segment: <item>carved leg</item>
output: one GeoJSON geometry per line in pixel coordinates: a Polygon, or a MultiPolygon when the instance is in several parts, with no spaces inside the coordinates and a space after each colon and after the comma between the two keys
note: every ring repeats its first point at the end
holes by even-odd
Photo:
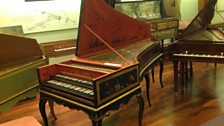
{"type": "Polygon", "coordinates": [[[138,122],[139,126],[142,126],[142,120],[144,109],[144,101],[142,95],[143,94],[138,94],[137,97],[139,105],[139,113],[138,122]]]}
{"type": "Polygon", "coordinates": [[[181,72],[181,86],[182,84],[181,90],[182,95],[184,93],[184,89],[185,77],[185,65],[183,60],[180,64],[181,72]]]}
{"type": "Polygon", "coordinates": [[[174,75],[174,89],[177,94],[178,91],[178,61],[173,61],[174,75]]]}
{"type": "Polygon", "coordinates": [[[188,71],[189,73],[188,68],[188,62],[186,62],[188,61],[184,62],[185,70],[185,80],[188,80],[189,76],[188,78],[188,71]]]}
{"type": "Polygon", "coordinates": [[[39,108],[39,110],[43,119],[44,122],[44,126],[48,126],[48,121],[45,108],[45,105],[47,101],[47,98],[41,94],[40,95],[39,108]]]}
{"type": "Polygon", "coordinates": [[[54,101],[50,99],[49,98],[48,103],[49,101],[50,111],[54,119],[57,120],[57,118],[54,112],[54,101]]]}
{"type": "Polygon", "coordinates": [[[160,62],[160,75],[159,76],[160,80],[160,84],[163,89],[162,75],[163,73],[163,58],[160,62]]]}
{"type": "Polygon", "coordinates": [[[190,76],[191,80],[193,76],[193,69],[192,62],[190,62],[190,76]]]}
{"type": "Polygon", "coordinates": [[[161,53],[165,52],[164,51],[164,39],[161,39],[161,53]]]}
{"type": "Polygon", "coordinates": [[[102,119],[99,120],[95,121],[97,120],[92,120],[92,126],[102,126],[102,119]]]}
{"type": "Polygon", "coordinates": [[[146,90],[147,98],[149,105],[150,106],[151,106],[150,97],[150,78],[149,73],[145,74],[144,76],[146,83],[146,90]]]}
{"type": "Polygon", "coordinates": [[[92,112],[94,113],[90,112],[89,115],[90,118],[92,122],[92,126],[102,126],[102,123],[103,117],[100,117],[97,112],[92,112]]]}
{"type": "Polygon", "coordinates": [[[154,74],[154,66],[151,70],[152,74],[151,72],[152,76],[152,80],[154,84],[155,83],[154,74]]]}
{"type": "Polygon", "coordinates": [[[171,38],[171,43],[175,41],[175,38],[171,38]]]}
{"type": "Polygon", "coordinates": [[[184,63],[184,67],[186,67],[185,70],[186,70],[185,73],[185,78],[184,85],[186,88],[187,90],[188,86],[188,83],[187,83],[189,79],[189,75],[190,69],[188,69],[189,64],[188,66],[189,62],[185,61],[184,63]]]}

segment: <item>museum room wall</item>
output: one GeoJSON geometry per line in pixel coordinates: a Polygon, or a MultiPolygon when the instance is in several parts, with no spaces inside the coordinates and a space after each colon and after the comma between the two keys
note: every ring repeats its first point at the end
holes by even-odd
{"type": "MultiPolygon", "coordinates": [[[[72,0],[57,0],[47,1],[29,2],[25,2],[25,0],[19,0],[13,1],[14,4],[8,0],[2,0],[0,6],[0,10],[1,12],[0,17],[1,19],[0,23],[0,27],[8,27],[20,25],[19,22],[28,21],[33,21],[33,25],[39,25],[45,21],[51,22],[45,26],[41,27],[35,31],[25,31],[24,36],[37,39],[38,43],[42,43],[62,40],[75,39],[77,38],[77,31],[78,31],[77,27],[78,17],[80,0],[74,0],[73,3],[69,3],[72,0]],[[72,20],[70,21],[76,20],[76,26],[67,26],[66,21],[69,21],[67,20],[72,20]],[[71,11],[75,11],[77,12],[73,13],[76,17],[69,15],[71,11]],[[54,11],[50,10],[55,8],[56,7],[54,6],[59,7],[58,11],[54,11]],[[48,19],[48,17],[53,18],[57,19],[56,20],[52,20],[48,19]],[[70,4],[63,5],[66,1],[70,4]],[[49,9],[49,13],[45,11],[49,9]],[[36,16],[34,15],[38,15],[37,17],[33,17],[31,16],[36,16]],[[59,22],[61,24],[56,24],[59,22]],[[49,27],[48,29],[44,27],[49,27]],[[13,20],[14,21],[9,21],[9,20],[13,20]],[[63,4],[59,3],[63,2],[63,4]],[[22,17],[21,13],[23,13],[22,17]],[[45,20],[42,19],[45,18],[45,20]],[[34,9],[31,8],[36,8],[34,9]],[[61,13],[60,11],[61,8],[61,13]],[[60,19],[57,18],[62,18],[60,19]],[[57,20],[58,22],[55,21],[57,20]],[[11,22],[9,23],[6,22],[11,22]]],[[[180,9],[181,16],[181,20],[191,20],[198,12],[198,1],[194,0],[181,0],[180,9]]],[[[223,20],[223,18],[218,15],[215,15],[214,22],[219,22],[223,20]]],[[[219,12],[223,14],[223,11],[219,12]]]]}

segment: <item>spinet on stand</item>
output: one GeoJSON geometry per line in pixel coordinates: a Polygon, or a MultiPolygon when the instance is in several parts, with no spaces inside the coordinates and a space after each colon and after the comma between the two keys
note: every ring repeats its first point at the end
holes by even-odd
{"type": "Polygon", "coordinates": [[[224,63],[223,61],[224,57],[223,55],[224,51],[224,33],[217,28],[211,28],[211,23],[214,16],[215,10],[215,5],[217,1],[218,0],[210,0],[206,5],[192,21],[188,26],[181,34],[178,39],[178,42],[174,43],[173,43],[168,47],[168,51],[170,59],[173,61],[174,67],[174,75],[175,91],[177,91],[178,81],[178,64],[179,60],[181,63],[180,67],[181,67],[182,88],[182,92],[184,91],[183,84],[184,86],[184,81],[187,76],[185,75],[184,71],[187,71],[187,64],[189,61],[191,65],[190,72],[194,72],[192,70],[192,62],[198,62],[219,63],[224,63]]]}
{"type": "Polygon", "coordinates": [[[153,41],[150,40],[150,26],[147,24],[124,15],[110,7],[104,0],[82,0],[79,29],[78,40],[77,38],[76,58],[62,62],[38,68],[40,85],[40,97],[39,108],[45,124],[47,126],[48,124],[45,108],[45,104],[47,100],[53,101],[59,104],[62,104],[72,109],[77,109],[85,111],[89,116],[94,126],[101,126],[104,115],[109,111],[118,109],[121,104],[128,103],[132,96],[137,96],[139,104],[139,125],[141,125],[142,116],[144,108],[144,102],[142,97],[140,81],[148,71],[151,65],[161,59],[162,55],[159,42],[153,41]]]}
{"type": "Polygon", "coordinates": [[[40,48],[38,44],[35,39],[3,34],[0,34],[0,40],[1,44],[0,49],[0,111],[8,111],[12,107],[18,102],[26,99],[35,97],[38,87],[38,77],[36,71],[37,67],[48,64],[47,63],[47,59],[44,58],[40,48]]]}

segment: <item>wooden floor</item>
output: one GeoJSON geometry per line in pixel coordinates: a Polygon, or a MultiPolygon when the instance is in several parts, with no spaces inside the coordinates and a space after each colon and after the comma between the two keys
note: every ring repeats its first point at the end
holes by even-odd
{"type": "MultiPolygon", "coordinates": [[[[194,63],[194,76],[192,80],[188,82],[188,87],[186,90],[184,95],[174,93],[172,64],[168,60],[165,64],[163,78],[164,88],[160,88],[158,73],[159,68],[157,66],[155,69],[155,78],[156,82],[151,84],[151,97],[152,107],[149,107],[146,99],[145,92],[145,83],[143,80],[141,83],[143,88],[145,107],[143,118],[143,126],[198,126],[208,121],[215,117],[224,113],[224,65],[219,64],[215,69],[214,64],[200,63],[194,63]]],[[[137,126],[138,110],[138,103],[135,97],[131,99],[128,105],[123,105],[119,111],[115,111],[111,112],[109,116],[105,117],[103,121],[103,126],[137,126]]],[[[70,110],[62,106],[55,105],[55,111],[58,118],[55,122],[50,114],[49,119],[50,126],[91,126],[91,123],[87,115],[83,111],[70,110]]],[[[25,116],[34,116],[41,124],[43,123],[38,109],[38,101],[39,97],[37,93],[37,98],[28,101],[22,102],[15,106],[10,112],[0,113],[0,123],[8,121],[25,116]]],[[[47,112],[49,114],[49,108],[47,112]]]]}

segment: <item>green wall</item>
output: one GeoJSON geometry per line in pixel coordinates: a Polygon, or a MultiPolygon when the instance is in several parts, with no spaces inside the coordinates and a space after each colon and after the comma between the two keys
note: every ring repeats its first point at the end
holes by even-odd
{"type": "MultiPolygon", "coordinates": [[[[44,32],[34,33],[26,34],[23,36],[37,39],[38,42],[41,43],[56,41],[63,40],[72,39],[76,39],[77,37],[77,28],[72,28],[74,29],[59,30],[44,32]]],[[[181,14],[181,20],[191,20],[197,15],[198,11],[198,0],[181,0],[180,10],[181,14]]],[[[216,14],[214,19],[213,22],[216,23],[224,20],[223,19],[223,18],[216,14]]],[[[224,15],[223,11],[221,14],[224,16],[224,15]]],[[[0,7],[1,9],[1,5],[3,6],[4,4],[1,4],[0,7]]],[[[0,25],[1,27],[1,23],[0,21],[0,25]]]]}
{"type": "Polygon", "coordinates": [[[0,32],[6,33],[14,35],[23,35],[26,37],[36,38],[39,43],[55,41],[68,39],[72,39],[76,38],[77,34],[78,20],[79,22],[80,6],[81,0],[59,0],[43,1],[27,2],[24,0],[15,0],[12,5],[12,0],[1,0],[0,9],[0,32]]]}
{"type": "MultiPolygon", "coordinates": [[[[197,0],[181,0],[180,10],[181,12],[181,20],[192,20],[198,13],[198,4],[197,0]]],[[[212,21],[213,25],[215,23],[224,23],[224,11],[215,11],[214,17],[212,21]]],[[[215,7],[216,9],[218,8],[216,7],[215,7]]]]}
{"type": "MultiPolygon", "coordinates": [[[[48,32],[38,33],[25,35],[28,37],[36,38],[39,43],[43,43],[45,42],[61,40],[68,39],[72,39],[77,38],[77,29],[70,29],[68,30],[64,30],[48,32]]],[[[197,0],[181,0],[180,10],[181,12],[181,20],[192,20],[197,14],[198,9],[198,5],[197,0]]]]}
{"type": "Polygon", "coordinates": [[[181,20],[191,20],[197,15],[198,11],[198,1],[196,0],[181,0],[180,10],[181,12],[181,20]]]}
{"type": "Polygon", "coordinates": [[[218,23],[224,23],[224,11],[216,11],[214,17],[212,21],[213,24],[218,23]]]}
{"type": "Polygon", "coordinates": [[[39,44],[40,43],[44,43],[48,42],[57,41],[63,40],[76,39],[77,37],[77,35],[78,29],[76,28],[73,29],[59,30],[56,31],[44,32],[29,34],[26,34],[25,37],[33,38],[37,40],[39,44]]]}
{"type": "MultiPolygon", "coordinates": [[[[48,32],[39,33],[31,34],[26,35],[26,36],[34,38],[36,38],[40,44],[41,43],[45,42],[54,41],[68,39],[72,39],[77,38],[77,29],[70,29],[68,30],[64,30],[48,32]]],[[[198,4],[197,0],[181,0],[180,10],[181,12],[181,20],[191,20],[197,15],[198,11],[198,4]]]]}

